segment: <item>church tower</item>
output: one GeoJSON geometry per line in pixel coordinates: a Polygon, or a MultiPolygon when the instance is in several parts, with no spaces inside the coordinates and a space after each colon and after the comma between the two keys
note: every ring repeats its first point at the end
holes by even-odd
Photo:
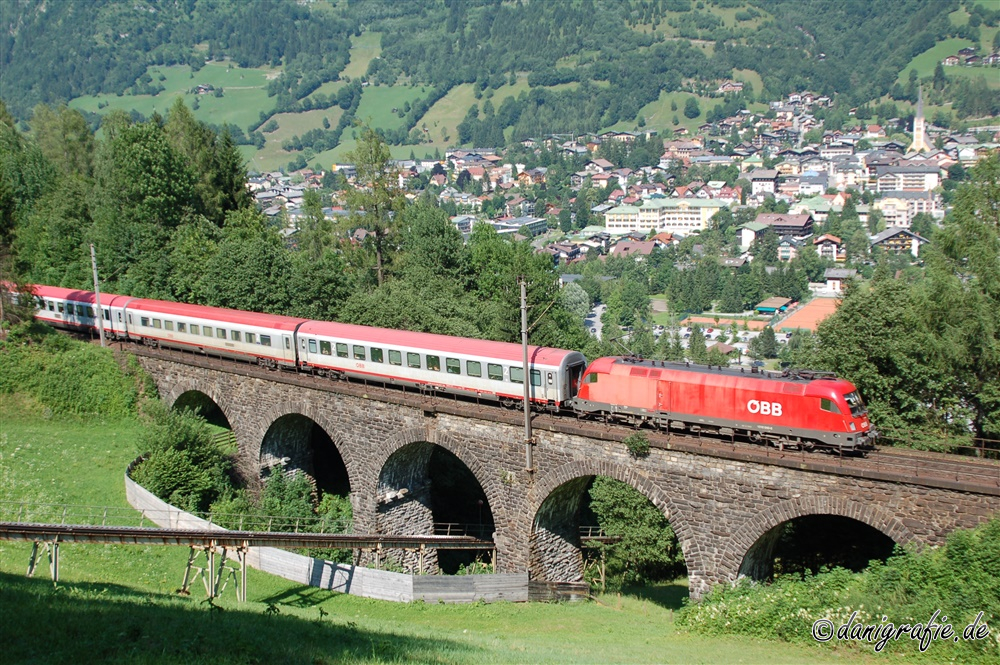
{"type": "Polygon", "coordinates": [[[918,99],[913,127],[913,141],[909,148],[908,152],[930,152],[932,147],[927,143],[925,121],[923,111],[922,87],[918,89],[918,99]]]}

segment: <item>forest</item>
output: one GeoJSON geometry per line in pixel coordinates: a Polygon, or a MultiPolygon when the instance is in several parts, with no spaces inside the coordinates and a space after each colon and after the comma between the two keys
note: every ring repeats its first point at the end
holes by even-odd
{"type": "MultiPolygon", "coordinates": [[[[377,128],[389,144],[415,145],[425,141],[422,122],[427,110],[459,84],[472,84],[477,102],[466,114],[459,143],[490,148],[548,133],[596,132],[621,122],[643,124],[639,111],[668,92],[711,93],[736,70],[758,72],[764,87],[748,85],[727,113],[804,89],[836,98],[836,114],[889,95],[900,101],[916,101],[914,80],[903,86],[896,79],[912,58],[943,39],[960,36],[975,41],[981,29],[997,26],[1000,14],[971,4],[969,25],[957,26],[948,20],[959,1],[913,0],[903,9],[893,0],[838,2],[831,0],[710,0],[694,3],[689,0],[577,0],[557,3],[484,0],[401,1],[358,0],[333,6],[268,0],[247,3],[228,0],[128,3],[112,0],[83,3],[49,3],[27,0],[4,11],[0,53],[4,99],[12,116],[27,123],[35,104],[63,104],[84,94],[157,94],[163,86],[146,71],[149,66],[185,64],[198,71],[206,62],[227,60],[242,67],[278,67],[267,85],[268,107],[260,109],[260,121],[231,131],[239,142],[261,142],[259,131],[274,114],[335,107],[355,110],[361,91],[357,78],[332,95],[316,91],[324,83],[340,81],[350,58],[351,39],[365,31],[381,34],[380,55],[371,60],[361,81],[375,86],[420,85],[430,89],[401,112],[402,125],[377,128]],[[526,77],[528,88],[500,98],[493,93],[526,77]],[[731,26],[718,16],[738,8],[731,26]]],[[[996,92],[976,79],[961,77],[953,81],[934,79],[938,103],[952,101],[961,117],[997,114],[996,92]]],[[[311,146],[317,153],[336,145],[352,117],[348,112],[338,127],[313,130],[287,147],[293,151],[311,146]]],[[[103,120],[97,116],[87,118],[94,128],[103,120]]]]}

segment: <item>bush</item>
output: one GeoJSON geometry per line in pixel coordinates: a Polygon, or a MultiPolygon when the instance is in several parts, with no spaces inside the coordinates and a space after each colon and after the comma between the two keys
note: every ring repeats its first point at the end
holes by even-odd
{"type": "Polygon", "coordinates": [[[111,350],[71,339],[42,324],[31,322],[16,327],[11,333],[8,341],[0,350],[0,393],[23,393],[31,396],[57,414],[88,415],[96,414],[109,418],[120,418],[136,415],[140,396],[156,394],[151,380],[134,359],[120,366],[111,350]]]}
{"type": "MultiPolygon", "coordinates": [[[[796,577],[779,578],[773,584],[765,586],[745,580],[734,586],[718,585],[701,603],[683,608],[677,622],[703,633],[750,635],[763,638],[812,643],[811,628],[816,619],[829,618],[837,628],[857,612],[855,623],[870,624],[892,622],[897,625],[926,622],[940,609],[939,622],[945,616],[958,635],[983,611],[983,621],[991,627],[991,634],[987,639],[975,641],[945,640],[931,644],[929,653],[940,663],[946,660],[979,663],[995,663],[1000,652],[997,630],[1000,625],[1000,531],[1000,516],[973,531],[957,531],[950,535],[944,547],[898,554],[884,563],[873,563],[865,572],[854,574],[842,569],[835,569],[803,580],[796,577]]],[[[919,643],[904,636],[897,641],[889,641],[884,650],[913,653],[919,643]]],[[[874,645],[864,642],[852,642],[856,647],[868,649],[874,645]]]]}
{"type": "Polygon", "coordinates": [[[210,427],[203,418],[188,410],[174,411],[159,402],[153,402],[144,410],[148,423],[139,441],[140,453],[147,458],[133,473],[134,480],[157,496],[175,506],[188,511],[204,511],[230,486],[227,475],[231,463],[214,441],[210,427]]]}
{"type": "Polygon", "coordinates": [[[623,443],[634,458],[642,458],[648,456],[650,452],[650,445],[647,436],[642,432],[635,432],[624,438],[623,443]]]}

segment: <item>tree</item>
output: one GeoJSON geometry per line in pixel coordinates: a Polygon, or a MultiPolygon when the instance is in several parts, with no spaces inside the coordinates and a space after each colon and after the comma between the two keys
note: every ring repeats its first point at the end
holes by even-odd
{"type": "Polygon", "coordinates": [[[696,323],[691,326],[692,331],[688,340],[688,350],[687,355],[690,360],[694,362],[704,362],[707,355],[706,344],[704,334],[700,325],[696,323]]]}
{"type": "Polygon", "coordinates": [[[585,319],[591,308],[591,303],[590,298],[586,291],[579,285],[574,282],[564,285],[560,292],[560,295],[564,308],[570,313],[577,317],[581,320],[585,319]]]}
{"type": "Polygon", "coordinates": [[[606,548],[607,571],[610,576],[619,578],[620,584],[672,579],[685,571],[683,556],[677,539],[664,515],[645,496],[626,484],[603,476],[597,476],[589,490],[590,508],[598,523],[606,534],[621,539],[606,548]]]}
{"type": "Polygon", "coordinates": [[[356,188],[348,190],[346,198],[351,209],[350,222],[371,232],[366,241],[371,243],[375,250],[377,282],[380,286],[385,281],[384,268],[387,243],[394,230],[393,217],[404,208],[405,199],[395,182],[395,175],[390,166],[391,155],[388,147],[372,127],[365,125],[362,130],[357,147],[348,154],[347,158],[354,165],[356,172],[356,188]]]}
{"type": "Polygon", "coordinates": [[[73,174],[88,178],[92,175],[95,146],[94,137],[83,115],[78,111],[69,109],[64,106],[52,109],[44,105],[37,105],[34,110],[31,125],[39,147],[43,155],[64,174],[73,174]]]}
{"type": "Polygon", "coordinates": [[[776,358],[778,351],[778,345],[773,327],[767,326],[749,343],[749,349],[754,353],[756,357],[769,358],[776,358]]]}
{"type": "Polygon", "coordinates": [[[683,111],[685,117],[692,119],[697,118],[701,113],[699,104],[697,98],[693,97],[689,97],[685,103],[683,111]]]}

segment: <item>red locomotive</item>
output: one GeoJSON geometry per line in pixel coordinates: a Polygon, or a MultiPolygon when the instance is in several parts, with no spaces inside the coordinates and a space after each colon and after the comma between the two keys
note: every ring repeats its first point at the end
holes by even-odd
{"type": "Polygon", "coordinates": [[[865,406],[853,384],[828,373],[800,371],[776,374],[739,369],[719,368],[617,357],[604,357],[593,361],[587,369],[573,406],[579,412],[637,424],[648,422],[660,427],[730,436],[748,436],[751,440],[770,442],[780,447],[830,448],[840,451],[861,451],[873,448],[876,435],[869,422],[865,406]]]}

